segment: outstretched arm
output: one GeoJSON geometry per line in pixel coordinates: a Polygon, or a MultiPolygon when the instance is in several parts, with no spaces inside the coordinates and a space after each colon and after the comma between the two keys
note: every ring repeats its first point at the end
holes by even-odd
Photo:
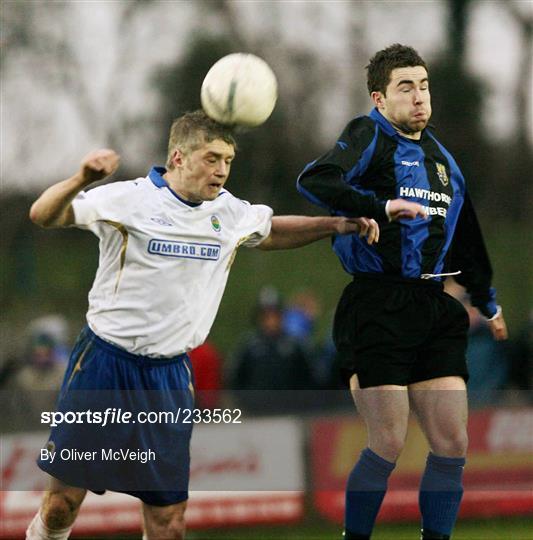
{"type": "Polygon", "coordinates": [[[269,236],[257,246],[259,249],[266,250],[287,249],[300,247],[335,234],[346,234],[357,233],[361,236],[366,236],[369,244],[379,241],[379,226],[373,219],[361,218],[327,217],[287,216],[273,216],[272,221],[272,228],[269,236]]]}
{"type": "Polygon", "coordinates": [[[89,153],[82,159],[79,170],[75,175],[52,186],[45,190],[33,204],[30,210],[30,219],[36,224],[46,228],[65,227],[74,224],[74,214],[71,203],[78,193],[95,181],[103,179],[113,173],[118,167],[120,157],[113,150],[101,149],[89,153]]]}
{"type": "Polygon", "coordinates": [[[465,200],[458,221],[451,247],[451,268],[462,270],[461,274],[455,277],[456,282],[465,287],[470,296],[471,303],[489,320],[489,327],[495,340],[506,340],[508,335],[506,325],[501,308],[497,306],[495,298],[496,290],[491,287],[492,275],[492,269],[479,224],[468,192],[465,192],[465,200]]]}
{"type": "Polygon", "coordinates": [[[426,211],[422,205],[399,198],[386,201],[378,200],[373,194],[364,194],[354,189],[344,181],[341,169],[335,166],[324,166],[314,168],[310,167],[298,178],[298,190],[314,203],[324,207],[331,211],[339,211],[351,216],[359,216],[364,215],[374,218],[379,221],[396,221],[404,218],[413,219],[418,216],[426,218],[426,211]]]}

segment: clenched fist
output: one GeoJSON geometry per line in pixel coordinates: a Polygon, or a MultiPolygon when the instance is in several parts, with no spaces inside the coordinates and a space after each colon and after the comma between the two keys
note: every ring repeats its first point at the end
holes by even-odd
{"type": "Polygon", "coordinates": [[[505,320],[500,306],[498,308],[497,314],[491,319],[490,318],[488,322],[490,330],[495,340],[500,341],[508,339],[508,332],[505,320]]]}
{"type": "Polygon", "coordinates": [[[102,179],[110,175],[119,167],[120,157],[114,150],[108,149],[100,149],[89,152],[82,160],[80,166],[80,171],[84,184],[87,185],[91,183],[102,179]]]}
{"type": "Polygon", "coordinates": [[[379,240],[379,224],[373,219],[362,217],[360,218],[340,218],[336,226],[336,230],[337,234],[343,234],[358,233],[360,237],[367,237],[367,242],[369,245],[379,240]]]}
{"type": "Polygon", "coordinates": [[[425,208],[420,204],[401,199],[397,199],[389,200],[386,207],[386,211],[389,221],[396,221],[403,218],[413,219],[419,216],[427,220],[427,213],[425,208]]]}

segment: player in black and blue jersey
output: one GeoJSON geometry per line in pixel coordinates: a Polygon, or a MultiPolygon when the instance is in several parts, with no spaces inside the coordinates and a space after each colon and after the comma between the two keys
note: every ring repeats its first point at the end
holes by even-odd
{"type": "Polygon", "coordinates": [[[345,539],[369,539],[387,487],[388,478],[404,445],[410,408],[416,415],[431,447],[419,492],[423,539],[449,539],[463,494],[462,477],[467,447],[466,351],[468,317],[461,304],[443,291],[443,278],[451,274],[470,294],[472,303],[486,316],[495,339],[506,339],[507,332],[501,309],[496,303],[495,289],[491,287],[492,271],[482,236],[460,169],[453,158],[427,127],[431,112],[427,65],[413,48],[396,44],[376,53],[368,66],[368,90],[375,106],[370,114],[350,121],[332,150],[306,166],[297,183],[302,195],[336,215],[373,217],[380,225],[380,243],[368,246],[355,235],[334,238],[333,247],[345,270],[354,277],[341,296],[335,318],[334,339],[342,360],[342,372],[351,389],[357,408],[367,424],[368,444],[349,477],[346,492],[345,539]],[[424,205],[428,217],[398,209],[400,199],[424,205]]]}

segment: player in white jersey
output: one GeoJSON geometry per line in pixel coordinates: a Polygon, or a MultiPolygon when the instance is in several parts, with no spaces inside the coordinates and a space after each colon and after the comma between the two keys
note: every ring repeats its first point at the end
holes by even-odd
{"type": "Polygon", "coordinates": [[[153,167],[146,178],[112,184],[78,195],[72,202],[76,225],[90,229],[101,239],[103,249],[95,281],[89,295],[88,324],[97,335],[133,353],[148,356],[174,356],[195,348],[205,340],[216,314],[227,279],[235,249],[238,245],[255,246],[269,235],[272,211],[268,206],[248,204],[222,188],[215,199],[192,205],[167,187],[164,169],[153,167]],[[162,312],[177,324],[171,325],[161,317],[162,312]],[[126,252],[123,260],[119,255],[123,248],[126,252]]]}
{"type": "MultiPolygon", "coordinates": [[[[171,128],[166,168],[153,167],[146,178],[109,184],[84,193],[84,187],[115,172],[120,159],[113,150],[96,150],[85,157],[77,174],[47,189],[32,206],[30,218],[43,227],[77,226],[92,231],[100,240],[99,266],[89,297],[88,323],[73,350],[61,392],[57,410],[98,408],[101,391],[109,390],[104,399],[113,399],[112,406],[129,410],[133,392],[140,408],[154,405],[138,391],[156,391],[165,408],[192,407],[192,379],[187,352],[204,342],[215,317],[237,248],[241,245],[263,249],[281,249],[298,247],[333,234],[360,233],[371,243],[378,240],[379,230],[374,220],[333,217],[274,216],[268,206],[248,204],[224,189],[235,153],[235,143],[231,131],[198,111],[178,118],[171,128]]],[[[157,425],[156,431],[147,424],[133,434],[131,426],[116,427],[111,436],[102,429],[89,433],[88,426],[62,424],[53,428],[46,448],[51,452],[74,445],[86,451],[106,448],[121,449],[121,441],[128,440],[129,448],[154,449],[158,457],[153,468],[130,464],[121,471],[116,465],[97,459],[75,464],[40,457],[39,466],[53,477],[42,504],[27,531],[27,539],[67,539],[87,489],[99,492],[109,489],[132,494],[142,500],[145,539],[184,538],[184,515],[188,489],[190,429],[179,425],[157,425]]]]}

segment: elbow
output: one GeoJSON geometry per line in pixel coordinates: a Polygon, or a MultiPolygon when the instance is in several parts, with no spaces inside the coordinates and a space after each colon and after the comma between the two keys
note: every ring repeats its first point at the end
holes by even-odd
{"type": "Polygon", "coordinates": [[[33,203],[33,204],[30,209],[29,213],[29,217],[32,222],[37,225],[43,227],[45,226],[44,221],[40,212],[38,208],[37,203],[33,203]]]}
{"type": "Polygon", "coordinates": [[[317,181],[317,178],[307,173],[303,173],[297,180],[297,191],[313,204],[330,210],[330,208],[326,201],[324,190],[317,181]]]}
{"type": "Polygon", "coordinates": [[[262,251],[269,251],[275,249],[270,241],[264,240],[266,241],[264,241],[256,246],[256,248],[262,251]]]}
{"type": "Polygon", "coordinates": [[[53,220],[48,217],[39,209],[39,206],[36,201],[31,207],[29,213],[29,217],[32,222],[37,225],[43,228],[52,228],[55,224],[53,220]]]}
{"type": "Polygon", "coordinates": [[[262,242],[257,245],[256,248],[261,250],[264,251],[269,251],[279,249],[278,245],[277,244],[277,236],[276,234],[272,229],[269,235],[269,236],[265,238],[262,242]]]}
{"type": "Polygon", "coordinates": [[[306,176],[306,173],[304,172],[297,178],[296,185],[297,191],[304,195],[305,195],[309,192],[308,187],[309,176],[306,176]]]}

